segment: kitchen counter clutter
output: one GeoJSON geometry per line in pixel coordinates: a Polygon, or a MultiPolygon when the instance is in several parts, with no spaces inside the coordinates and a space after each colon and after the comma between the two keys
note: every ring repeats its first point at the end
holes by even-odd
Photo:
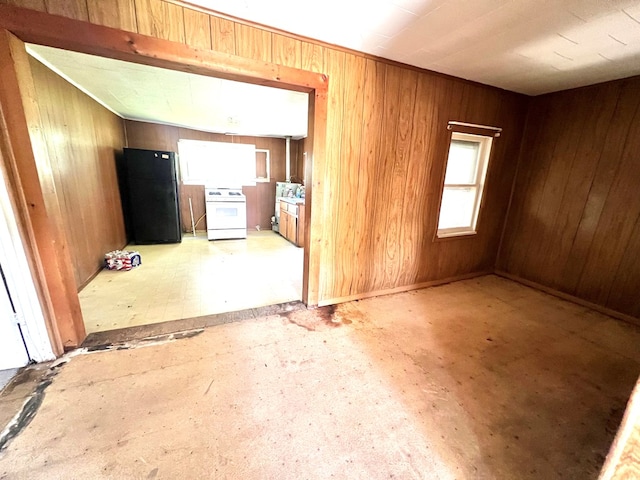
{"type": "Polygon", "coordinates": [[[286,198],[281,198],[279,206],[280,214],[280,224],[279,233],[285,238],[294,244],[299,247],[304,247],[305,200],[301,198],[290,197],[286,198]]]}

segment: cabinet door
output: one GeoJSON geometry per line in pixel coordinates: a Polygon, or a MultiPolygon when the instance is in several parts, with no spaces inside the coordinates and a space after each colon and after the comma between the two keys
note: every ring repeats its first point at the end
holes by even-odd
{"type": "Polygon", "coordinates": [[[281,226],[280,231],[283,236],[290,241],[295,242],[294,230],[296,225],[295,218],[291,214],[284,210],[281,214],[281,226]]]}
{"type": "Polygon", "coordinates": [[[286,238],[288,229],[289,219],[290,218],[286,210],[281,210],[280,215],[280,219],[279,232],[282,236],[286,238]]]}
{"type": "Polygon", "coordinates": [[[288,227],[289,228],[288,232],[287,237],[292,243],[296,244],[297,242],[297,222],[295,217],[294,216],[290,216],[289,218],[288,227]]]}

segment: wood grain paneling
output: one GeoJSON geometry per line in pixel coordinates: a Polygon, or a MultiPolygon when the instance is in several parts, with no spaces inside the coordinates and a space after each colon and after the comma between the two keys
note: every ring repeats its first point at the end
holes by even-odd
{"type": "Polygon", "coordinates": [[[299,183],[305,184],[306,160],[308,156],[308,138],[306,137],[297,142],[297,152],[296,169],[299,183]]]}
{"type": "MultiPolygon", "coordinates": [[[[324,303],[343,298],[354,298],[382,289],[401,288],[493,269],[516,163],[527,103],[523,96],[409,67],[403,67],[308,41],[300,41],[300,65],[302,69],[328,75],[327,130],[308,136],[313,139],[306,170],[314,174],[308,203],[311,211],[310,248],[318,253],[309,271],[321,284],[316,297],[324,303]],[[446,126],[448,119],[504,127],[503,135],[495,142],[476,236],[434,243],[441,184],[449,137],[446,126]]],[[[287,64],[297,63],[297,39],[255,27],[212,16],[210,21],[213,50],[255,60],[254,66],[270,72],[266,79],[279,79],[287,64]]],[[[160,0],[136,0],[138,32],[168,39],[164,33],[150,28],[158,12],[168,6],[160,0]]],[[[184,18],[177,14],[171,21],[181,23],[184,32],[184,18]]]]}
{"type": "Polygon", "coordinates": [[[192,233],[191,212],[189,208],[189,201],[191,198],[191,203],[193,211],[193,220],[195,224],[196,231],[206,231],[205,205],[204,198],[204,185],[188,185],[180,184],[179,190],[180,198],[180,206],[183,232],[192,233]]]}
{"type": "Polygon", "coordinates": [[[235,42],[235,23],[229,20],[213,16],[211,16],[210,21],[212,44],[212,49],[224,53],[235,55],[236,51],[235,42]]]}
{"type": "Polygon", "coordinates": [[[304,139],[296,140],[291,139],[291,181],[294,183],[300,183],[304,184],[304,139]]]}
{"type": "MultiPolygon", "coordinates": [[[[179,139],[186,139],[208,141],[253,144],[259,149],[269,149],[271,159],[271,182],[259,182],[254,186],[244,186],[243,191],[247,198],[247,228],[255,230],[257,225],[262,229],[271,229],[271,217],[274,213],[275,203],[275,181],[284,181],[285,173],[285,140],[277,138],[239,136],[232,136],[164,125],[133,121],[125,121],[128,145],[130,148],[160,149],[177,152],[177,144],[179,139]]],[[[191,198],[194,214],[194,219],[198,220],[205,211],[204,194],[204,185],[181,185],[180,205],[184,232],[192,231],[188,199],[191,198]]],[[[197,230],[206,230],[206,218],[198,223],[197,230]]]]}
{"type": "Polygon", "coordinates": [[[45,0],[0,0],[0,4],[4,4],[17,6],[39,11],[45,12],[46,10],[45,0]]]}
{"type": "Polygon", "coordinates": [[[137,32],[137,27],[135,15],[135,9],[134,0],[87,0],[88,13],[90,22],[132,32],[137,32]]]}
{"type": "Polygon", "coordinates": [[[166,2],[154,0],[135,0],[136,14],[138,33],[176,42],[185,43],[185,30],[183,8],[179,6],[166,2]]]}
{"type": "MultiPolygon", "coordinates": [[[[154,150],[160,150],[177,152],[177,144],[179,137],[180,131],[179,127],[128,120],[125,123],[127,142],[127,147],[154,150]]],[[[206,138],[189,138],[198,140],[206,138]]]]}
{"type": "Polygon", "coordinates": [[[381,131],[384,118],[383,113],[385,77],[386,71],[384,65],[368,59],[365,66],[365,76],[363,110],[363,129],[360,153],[358,161],[358,183],[359,201],[368,208],[357,208],[354,214],[354,263],[357,267],[352,279],[353,285],[351,292],[364,292],[371,288],[371,280],[375,266],[374,262],[370,261],[375,242],[373,214],[376,208],[376,202],[379,197],[379,185],[375,181],[376,170],[369,166],[377,164],[377,157],[383,140],[377,132],[381,131]]]}
{"type": "Polygon", "coordinates": [[[431,239],[424,227],[427,215],[426,206],[433,203],[435,195],[428,193],[429,175],[429,169],[423,167],[421,159],[428,158],[428,137],[437,134],[436,124],[430,124],[428,120],[434,117],[434,102],[430,95],[432,91],[429,79],[424,76],[419,76],[416,87],[416,99],[412,122],[412,129],[428,133],[428,135],[418,136],[411,144],[411,150],[408,154],[407,169],[407,182],[403,194],[403,217],[401,227],[403,238],[402,267],[403,285],[420,276],[421,270],[421,256],[423,249],[431,239]],[[416,201],[425,195],[429,196],[429,202],[416,201]]]}
{"type": "MultiPolygon", "coordinates": [[[[359,165],[357,161],[349,161],[348,159],[357,159],[360,153],[362,138],[364,88],[365,84],[365,59],[345,53],[343,68],[345,73],[344,78],[345,83],[342,89],[343,117],[342,115],[343,133],[341,137],[340,156],[342,160],[337,168],[333,170],[337,173],[338,179],[332,179],[332,184],[340,182],[344,186],[332,196],[332,211],[337,218],[337,225],[352,223],[352,219],[359,206],[359,199],[351,193],[357,191],[359,179],[359,165]]],[[[353,243],[361,239],[355,239],[355,229],[347,228],[340,231],[334,244],[334,255],[335,263],[333,268],[337,273],[336,282],[342,282],[341,290],[351,290],[354,275],[340,270],[353,264],[355,273],[360,266],[353,262],[353,243]],[[350,245],[348,249],[342,248],[341,245],[350,245]]]]}
{"type": "Polygon", "coordinates": [[[324,72],[324,48],[319,45],[307,42],[301,42],[302,65],[302,69],[315,72],[324,72]]]}
{"type": "Polygon", "coordinates": [[[210,49],[212,48],[210,23],[209,16],[201,12],[188,9],[184,9],[185,39],[187,44],[196,47],[206,49],[210,49]]]}
{"type": "Polygon", "coordinates": [[[247,208],[249,209],[251,205],[251,197],[256,199],[252,201],[255,209],[251,216],[247,218],[247,228],[253,230],[258,226],[262,229],[266,230],[271,228],[271,218],[275,213],[275,184],[276,182],[285,180],[285,164],[286,150],[285,139],[260,137],[234,136],[232,139],[233,143],[255,144],[258,149],[266,149],[270,150],[271,162],[270,182],[262,182],[258,183],[254,186],[247,186],[243,187],[243,191],[247,197],[247,208]]]}
{"type": "Polygon", "coordinates": [[[387,219],[386,258],[385,280],[381,288],[393,288],[402,274],[403,264],[402,259],[403,253],[408,247],[408,243],[405,237],[405,226],[403,222],[410,212],[405,212],[404,193],[408,181],[407,170],[411,145],[414,107],[416,103],[417,74],[413,72],[404,72],[398,67],[387,66],[387,79],[392,86],[396,79],[400,79],[397,86],[398,94],[397,100],[391,96],[392,100],[397,101],[396,108],[390,110],[390,118],[395,117],[397,109],[397,126],[394,142],[387,142],[387,146],[393,146],[393,150],[386,150],[387,157],[392,163],[387,165],[390,176],[386,177],[390,187],[389,203],[390,211],[387,219]]]}
{"type": "Polygon", "coordinates": [[[59,15],[82,21],[88,21],[89,17],[88,13],[86,0],[68,0],[64,1],[54,0],[45,0],[46,10],[49,14],[59,15]]]}
{"type": "Polygon", "coordinates": [[[47,145],[61,208],[64,229],[68,241],[74,269],[76,283],[79,289],[102,268],[106,252],[123,247],[126,243],[123,219],[116,173],[115,155],[121,154],[125,142],[123,121],[34,59],[30,60],[42,122],[44,137],[47,145]]]}
{"type": "Polygon", "coordinates": [[[301,45],[301,41],[280,35],[276,34],[273,34],[272,39],[272,47],[273,63],[280,64],[296,68],[301,68],[302,58],[301,45]]]}
{"type": "Polygon", "coordinates": [[[532,98],[525,132],[518,176],[498,265],[501,270],[622,313],[640,317],[640,266],[638,262],[640,243],[640,198],[637,194],[640,174],[640,78],[634,78],[532,98]]]}
{"type": "MultiPolygon", "coordinates": [[[[324,52],[324,63],[325,71],[330,79],[328,95],[327,130],[327,139],[333,139],[326,142],[326,157],[335,159],[334,168],[327,169],[323,182],[332,189],[331,195],[325,195],[320,208],[327,217],[335,219],[336,209],[341,192],[336,187],[340,184],[339,169],[339,164],[341,144],[341,130],[343,126],[344,103],[343,88],[345,53],[327,49],[324,52]]],[[[342,248],[329,239],[335,239],[345,232],[340,232],[338,222],[333,221],[324,226],[324,235],[322,247],[324,261],[320,266],[320,291],[330,291],[337,280],[335,267],[336,263],[336,249],[342,248]]]]}
{"type": "Polygon", "coordinates": [[[235,51],[236,55],[252,59],[258,61],[271,62],[272,56],[272,33],[253,27],[241,24],[235,24],[235,51]]]}

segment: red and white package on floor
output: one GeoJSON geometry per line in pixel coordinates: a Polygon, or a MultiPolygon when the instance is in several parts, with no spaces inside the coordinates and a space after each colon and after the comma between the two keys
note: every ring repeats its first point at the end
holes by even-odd
{"type": "Polygon", "coordinates": [[[105,254],[105,265],[108,270],[129,270],[141,264],[141,255],[136,251],[115,250],[105,254]]]}

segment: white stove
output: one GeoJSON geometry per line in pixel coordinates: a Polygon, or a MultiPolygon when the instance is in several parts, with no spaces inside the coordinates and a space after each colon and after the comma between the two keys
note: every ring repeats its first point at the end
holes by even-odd
{"type": "Polygon", "coordinates": [[[227,188],[205,187],[205,199],[207,227],[207,235],[209,240],[226,239],[239,239],[247,237],[246,216],[246,198],[241,188],[227,188]]]}

